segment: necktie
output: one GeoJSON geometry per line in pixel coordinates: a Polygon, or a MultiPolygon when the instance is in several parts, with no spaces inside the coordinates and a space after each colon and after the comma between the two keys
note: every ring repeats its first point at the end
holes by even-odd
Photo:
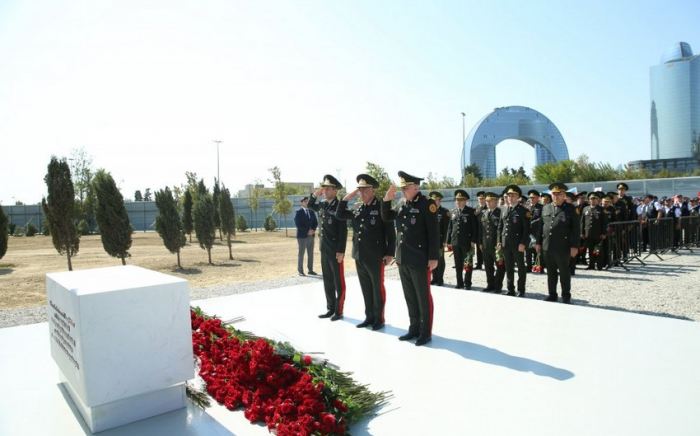
{"type": "Polygon", "coordinates": [[[308,209],[305,210],[307,218],[308,219],[310,219],[310,215],[308,209]]]}

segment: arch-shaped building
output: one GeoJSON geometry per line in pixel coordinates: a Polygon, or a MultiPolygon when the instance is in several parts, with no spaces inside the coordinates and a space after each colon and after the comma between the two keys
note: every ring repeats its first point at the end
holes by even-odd
{"type": "Polygon", "coordinates": [[[509,106],[496,109],[477,123],[470,132],[465,141],[462,154],[462,176],[465,177],[464,168],[474,163],[478,165],[484,177],[493,178],[497,176],[497,169],[495,147],[501,142],[508,139],[514,139],[522,141],[532,146],[535,151],[537,165],[544,163],[553,162],[569,158],[568,150],[564,140],[557,127],[545,116],[539,112],[530,108],[521,106],[509,106]]]}

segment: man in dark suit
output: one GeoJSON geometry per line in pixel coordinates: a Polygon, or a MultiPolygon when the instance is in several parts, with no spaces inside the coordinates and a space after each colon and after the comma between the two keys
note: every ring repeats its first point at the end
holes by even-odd
{"type": "Polygon", "coordinates": [[[307,252],[307,263],[309,275],[317,275],[313,270],[313,254],[315,233],[318,223],[315,213],[307,208],[309,197],[304,197],[301,201],[301,207],[295,214],[294,220],[297,231],[296,236],[298,243],[298,270],[299,276],[304,276],[303,265],[304,253],[307,252]]]}
{"type": "Polygon", "coordinates": [[[382,206],[382,218],[386,221],[395,221],[398,230],[396,256],[402,285],[409,313],[410,325],[407,333],[398,339],[402,341],[417,338],[415,345],[420,346],[430,342],[432,337],[433,302],[430,290],[430,272],[437,267],[441,244],[439,237],[438,208],[433,200],[424,196],[420,191],[419,184],[422,179],[399,170],[399,175],[403,197],[394,210],[391,205],[396,195],[396,185],[392,185],[386,193],[382,206]]]}
{"type": "Polygon", "coordinates": [[[524,256],[529,240],[531,212],[519,203],[522,192],[521,188],[516,185],[508,185],[504,191],[507,196],[508,205],[501,207],[501,218],[499,224],[498,242],[504,256],[506,271],[508,296],[516,296],[514,278],[516,263],[518,268],[517,297],[524,297],[527,273],[524,256]]]}
{"type": "Polygon", "coordinates": [[[472,277],[474,265],[474,249],[478,240],[478,224],[479,226],[478,211],[466,205],[470,195],[464,190],[459,189],[455,191],[455,199],[457,207],[451,212],[451,216],[448,227],[446,239],[445,243],[452,248],[456,272],[457,283],[455,288],[464,288],[470,291],[472,284],[472,277]]]}
{"type": "Polygon", "coordinates": [[[542,252],[547,262],[548,290],[549,295],[544,301],[558,301],[557,280],[561,280],[562,298],[564,304],[571,304],[571,276],[568,262],[578,254],[580,238],[580,217],[573,205],[565,201],[565,194],[568,188],[562,183],[554,183],[549,186],[553,201],[544,207],[542,213],[541,229],[536,246],[537,252],[542,252]]]}
{"type": "Polygon", "coordinates": [[[483,253],[484,265],[487,281],[487,287],[481,291],[500,293],[502,289],[503,280],[505,273],[505,265],[498,265],[497,254],[498,231],[501,209],[497,207],[498,195],[492,192],[485,192],[486,209],[480,213],[480,222],[481,226],[479,234],[480,239],[479,243],[483,253]]]}
{"type": "Polygon", "coordinates": [[[599,192],[592,192],[588,195],[590,204],[584,207],[581,217],[581,234],[583,237],[585,249],[588,253],[588,263],[587,270],[592,270],[596,268],[602,270],[604,263],[602,248],[603,243],[607,236],[607,229],[608,225],[606,213],[599,204],[601,198],[599,192]],[[600,248],[597,254],[594,251],[596,247],[600,248]]]}
{"type": "Polygon", "coordinates": [[[347,222],[336,217],[339,201],[337,197],[338,190],[343,188],[338,180],[331,175],[325,175],[321,187],[311,197],[308,204],[309,208],[319,213],[321,224],[320,245],[322,272],[327,305],[327,313],[318,316],[322,318],[329,318],[333,321],[342,319],[346,288],[344,276],[344,259],[347,237],[347,222]],[[321,195],[325,195],[325,199],[319,203],[315,202],[321,195]]]}
{"type": "Polygon", "coordinates": [[[396,246],[396,233],[393,223],[384,221],[381,216],[381,203],[375,196],[375,190],[378,186],[378,182],[372,177],[366,174],[359,174],[357,178],[358,185],[356,190],[348,194],[339,202],[336,217],[343,220],[352,220],[353,230],[353,245],[352,256],[356,263],[356,267],[365,303],[365,320],[355,327],[361,328],[371,326],[373,330],[378,330],[384,327],[384,309],[386,294],[384,283],[384,267],[393,261],[396,246]],[[348,210],[348,201],[360,195],[359,207],[353,210],[348,210]]]}
{"type": "Polygon", "coordinates": [[[446,238],[448,225],[451,214],[449,210],[441,206],[441,202],[444,196],[438,191],[433,191],[429,193],[429,197],[433,200],[438,208],[437,212],[438,216],[438,221],[440,233],[441,248],[437,268],[432,273],[431,285],[444,286],[444,273],[445,269],[444,248],[442,245],[446,238]]]}

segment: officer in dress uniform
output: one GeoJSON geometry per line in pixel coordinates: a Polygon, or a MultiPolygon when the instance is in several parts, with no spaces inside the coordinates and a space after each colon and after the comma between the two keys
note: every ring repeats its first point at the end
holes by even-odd
{"type": "Polygon", "coordinates": [[[359,174],[356,179],[358,183],[356,190],[346,195],[339,203],[336,215],[341,220],[352,220],[353,232],[353,245],[352,256],[356,263],[356,268],[365,304],[365,320],[355,327],[361,328],[371,326],[373,330],[378,330],[384,327],[384,310],[386,295],[384,284],[384,268],[393,261],[396,245],[396,235],[393,223],[383,221],[381,217],[381,203],[375,196],[375,190],[378,186],[377,180],[366,174],[359,174]],[[348,201],[360,194],[359,208],[352,210],[348,210],[348,201]]]}
{"type": "Polygon", "coordinates": [[[601,253],[603,258],[603,263],[606,267],[610,267],[611,244],[611,240],[610,236],[614,231],[613,227],[610,225],[616,221],[616,208],[612,204],[612,197],[606,193],[602,198],[602,205],[603,211],[606,217],[608,227],[607,236],[602,245],[603,252],[601,253]]]}
{"type": "Polygon", "coordinates": [[[398,171],[403,197],[395,208],[391,207],[396,195],[396,185],[392,185],[386,193],[382,206],[382,218],[387,222],[396,220],[397,234],[396,259],[409,314],[410,324],[407,333],[398,338],[403,341],[416,338],[415,346],[420,346],[430,342],[432,337],[433,302],[430,290],[430,272],[437,267],[441,246],[439,235],[438,207],[432,199],[425,196],[420,192],[419,183],[423,179],[398,171]]]}
{"type": "MultiPolygon", "coordinates": [[[[476,194],[478,205],[474,207],[478,214],[479,220],[482,212],[487,209],[485,198],[485,191],[478,191],[476,194]]],[[[479,244],[476,244],[476,252],[477,258],[476,265],[473,269],[481,269],[483,264],[483,254],[479,244]]],[[[480,234],[477,238],[480,239],[480,234]]],[[[480,227],[478,230],[481,231],[480,227]]]]}
{"type": "Polygon", "coordinates": [[[446,240],[447,230],[449,224],[450,214],[449,210],[441,206],[441,202],[444,196],[438,191],[433,191],[429,193],[429,197],[433,200],[438,207],[438,219],[440,234],[441,248],[437,268],[433,271],[432,276],[431,285],[444,286],[444,272],[445,268],[444,249],[441,242],[446,240]]]}
{"type": "Polygon", "coordinates": [[[459,189],[455,191],[455,197],[456,207],[451,213],[451,217],[448,226],[446,240],[446,244],[452,247],[456,273],[457,283],[455,288],[464,288],[470,291],[472,284],[473,250],[478,240],[478,212],[467,205],[469,194],[464,190],[459,189]],[[465,261],[470,261],[469,266],[465,265],[465,261]]]}
{"type": "Polygon", "coordinates": [[[594,249],[599,243],[602,249],[603,243],[607,236],[607,217],[603,209],[599,204],[600,196],[599,192],[593,192],[589,194],[590,204],[584,208],[581,217],[581,233],[584,237],[585,245],[589,260],[586,270],[592,270],[596,268],[601,271],[604,264],[604,260],[601,252],[594,254],[594,249]]]}
{"type": "Polygon", "coordinates": [[[562,183],[554,183],[549,186],[553,198],[553,202],[544,207],[542,212],[541,231],[536,248],[538,252],[542,252],[547,260],[548,296],[545,301],[558,301],[557,280],[561,280],[562,298],[563,303],[571,304],[571,277],[569,267],[569,259],[575,257],[578,252],[580,237],[580,218],[574,206],[564,200],[567,187],[562,183]]]}
{"type": "Polygon", "coordinates": [[[532,272],[533,263],[537,255],[534,241],[536,241],[539,222],[543,205],[539,203],[540,193],[536,190],[533,189],[527,192],[530,200],[530,204],[529,209],[532,216],[530,226],[530,241],[526,253],[526,266],[528,272],[532,272]]]}
{"type": "Polygon", "coordinates": [[[337,210],[339,203],[337,196],[338,190],[343,188],[338,180],[331,175],[325,175],[321,188],[311,195],[308,207],[318,213],[321,223],[320,250],[323,281],[327,304],[327,313],[318,316],[322,318],[329,318],[333,321],[342,320],[346,289],[344,275],[344,259],[347,237],[347,222],[336,217],[337,210]],[[318,204],[318,199],[321,195],[325,195],[325,199],[318,204]]]}
{"type": "MultiPolygon", "coordinates": [[[[588,198],[588,191],[581,191],[576,194],[575,199],[575,205],[579,213],[579,216],[582,216],[583,210],[589,205],[588,198]]],[[[581,234],[580,248],[579,253],[576,258],[576,264],[583,265],[587,265],[586,258],[586,252],[588,247],[585,246],[584,234],[581,234]]]]}
{"type": "Polygon", "coordinates": [[[514,279],[516,263],[518,270],[517,294],[519,298],[525,296],[526,270],[524,255],[529,242],[531,212],[518,203],[522,193],[521,188],[516,185],[510,185],[505,188],[504,192],[507,196],[508,205],[502,207],[498,233],[498,246],[502,251],[504,256],[507,280],[507,295],[512,296],[516,295],[514,279]]]}
{"type": "Polygon", "coordinates": [[[480,230],[479,234],[480,238],[479,242],[484,256],[484,267],[488,286],[481,291],[486,292],[500,293],[502,289],[505,268],[504,264],[498,264],[496,252],[498,241],[498,227],[500,220],[501,209],[497,206],[499,196],[495,193],[491,192],[485,192],[485,199],[487,207],[480,215],[480,230]]]}

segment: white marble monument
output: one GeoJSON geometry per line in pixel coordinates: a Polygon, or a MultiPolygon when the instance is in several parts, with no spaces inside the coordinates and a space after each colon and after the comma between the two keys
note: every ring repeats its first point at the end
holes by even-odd
{"type": "Polygon", "coordinates": [[[61,381],[90,429],[94,433],[178,409],[186,407],[185,382],[194,376],[189,307],[188,281],[135,266],[117,266],[105,268],[47,274],[47,298],[52,357],[59,367],[61,381]]]}

